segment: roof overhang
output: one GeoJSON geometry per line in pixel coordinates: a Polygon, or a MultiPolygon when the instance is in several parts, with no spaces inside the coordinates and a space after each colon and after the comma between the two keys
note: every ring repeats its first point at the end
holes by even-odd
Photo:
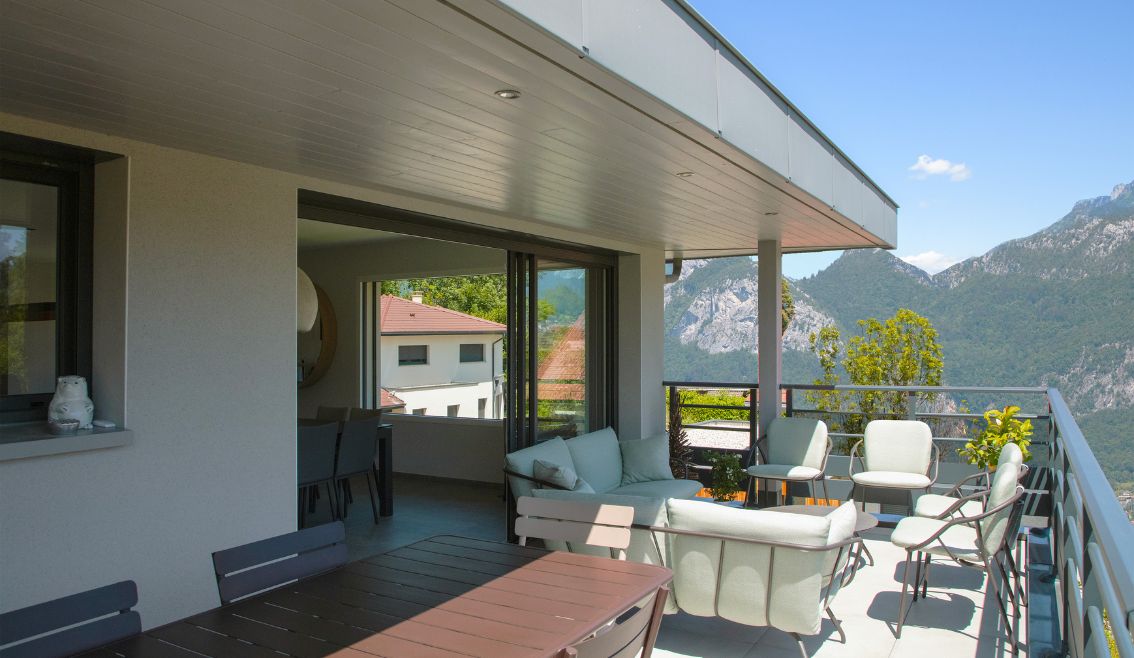
{"type": "Polygon", "coordinates": [[[3,0],[0,5],[0,110],[330,180],[396,191],[627,244],[657,247],[685,257],[754,253],[758,240],[779,239],[785,252],[894,245],[897,206],[705,23],[681,2],[640,0],[612,3],[552,2],[532,0],[330,0],[319,5],[272,0],[256,3],[186,3],[175,0],[94,0],[88,2],[3,0]],[[503,88],[522,90],[520,98],[505,101],[493,93],[503,88]]]}

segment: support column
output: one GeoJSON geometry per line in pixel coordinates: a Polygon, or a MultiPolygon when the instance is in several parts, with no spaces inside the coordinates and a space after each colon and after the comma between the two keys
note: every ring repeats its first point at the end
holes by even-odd
{"type": "Polygon", "coordinates": [[[663,325],[665,266],[665,256],[662,250],[652,250],[637,254],[620,255],[618,265],[618,405],[614,412],[618,414],[618,435],[622,440],[648,437],[665,431],[665,397],[662,385],[664,340],[663,325]]]}
{"type": "Polygon", "coordinates": [[[758,343],[759,433],[763,436],[772,420],[780,414],[782,366],[782,340],[781,319],[782,297],[782,254],[780,241],[774,240],[763,240],[758,242],[758,343]]]}

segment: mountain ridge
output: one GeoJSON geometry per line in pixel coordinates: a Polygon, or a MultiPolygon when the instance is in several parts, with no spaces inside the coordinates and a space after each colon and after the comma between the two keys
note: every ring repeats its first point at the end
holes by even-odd
{"type": "MultiPolygon", "coordinates": [[[[1113,481],[1134,483],[1134,450],[1106,432],[1102,417],[1134,421],[1134,182],[1115,185],[1110,195],[1077,201],[1063,217],[1033,234],[1005,242],[932,276],[880,249],[848,251],[817,274],[788,282],[798,313],[785,335],[784,381],[794,383],[810,382],[819,369],[806,338],[819,327],[832,323],[845,333],[855,331],[858,319],[891,317],[899,308],[909,308],[928,318],[938,330],[945,355],[945,383],[968,386],[1056,386],[1060,389],[1095,446],[1113,481]]],[[[755,379],[756,314],[755,309],[756,265],[750,258],[686,262],[689,271],[666,289],[666,374],[669,379],[723,380],[705,375],[728,374],[747,382],[755,379]]]]}

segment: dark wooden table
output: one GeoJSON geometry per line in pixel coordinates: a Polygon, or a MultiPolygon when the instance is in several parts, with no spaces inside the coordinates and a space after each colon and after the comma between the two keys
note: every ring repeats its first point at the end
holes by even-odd
{"type": "Polygon", "coordinates": [[[480,656],[499,658],[555,656],[559,650],[584,638],[670,581],[673,573],[662,567],[453,536],[437,536],[348,566],[161,627],[85,655],[93,656],[180,657],[195,656],[280,658],[280,653],[302,657],[342,656],[369,658],[480,656]]]}
{"type": "MultiPolygon", "coordinates": [[[[383,517],[393,516],[393,484],[392,451],[393,427],[389,424],[380,424],[378,428],[377,457],[374,471],[379,497],[379,514],[383,517]]],[[[296,426],[315,426],[338,422],[340,435],[342,430],[342,422],[321,420],[306,418],[298,418],[296,426]]]]}

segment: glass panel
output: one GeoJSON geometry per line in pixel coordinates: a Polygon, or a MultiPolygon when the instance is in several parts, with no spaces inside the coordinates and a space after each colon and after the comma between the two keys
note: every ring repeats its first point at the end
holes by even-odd
{"type": "Polygon", "coordinates": [[[0,183],[0,312],[4,322],[0,337],[0,395],[43,394],[55,390],[56,364],[56,289],[59,190],[53,186],[3,179],[0,183]]]}
{"type": "Polygon", "coordinates": [[[591,431],[588,404],[588,354],[592,347],[586,319],[588,268],[541,261],[539,266],[536,309],[538,320],[537,347],[537,389],[538,441],[556,437],[568,438],[591,431]]]}

